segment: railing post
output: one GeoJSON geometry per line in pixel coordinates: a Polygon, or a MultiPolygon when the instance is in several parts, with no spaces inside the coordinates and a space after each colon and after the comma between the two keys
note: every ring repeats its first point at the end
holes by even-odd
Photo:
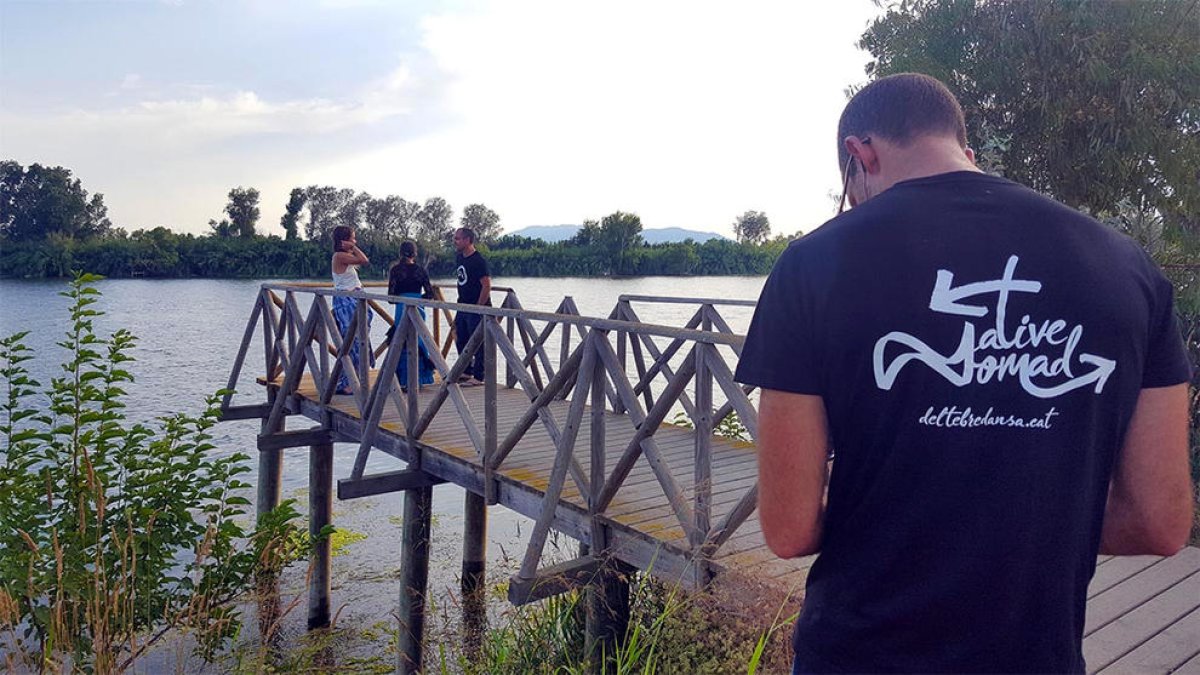
{"type": "MultiPolygon", "coordinates": [[[[570,348],[572,327],[569,323],[564,322],[559,325],[561,332],[561,343],[559,363],[560,371],[564,365],[570,353],[570,348]]],[[[569,306],[570,296],[566,296],[560,306],[560,311],[569,306]]]]}
{"type": "Polygon", "coordinates": [[[370,309],[366,300],[360,299],[357,302],[357,326],[352,328],[352,334],[356,333],[358,342],[358,359],[357,370],[360,392],[356,392],[357,396],[362,414],[366,415],[366,392],[370,391],[369,375],[372,352],[369,341],[369,315],[370,309]]]}
{"type": "Polygon", "coordinates": [[[265,365],[264,373],[268,381],[273,381],[275,372],[275,354],[274,350],[275,340],[274,336],[275,320],[275,309],[272,299],[273,293],[268,289],[264,289],[262,298],[263,302],[263,311],[264,327],[263,338],[265,365]]]}
{"type": "MultiPolygon", "coordinates": [[[[445,310],[433,309],[433,335],[436,348],[440,350],[441,344],[441,330],[442,314],[445,310]]],[[[444,302],[444,296],[440,288],[435,287],[434,290],[435,299],[444,302]]]]}
{"type": "MultiPolygon", "coordinates": [[[[515,388],[517,381],[517,376],[515,370],[518,364],[513,364],[506,359],[506,388],[511,389],[515,388]]],[[[506,320],[507,337],[510,344],[516,346],[516,317],[509,316],[506,320]]],[[[511,291],[506,295],[505,306],[509,308],[513,308],[513,304],[510,299],[513,297],[511,291]]]]}
{"type": "Polygon", "coordinates": [[[709,580],[708,567],[703,547],[711,526],[711,492],[712,384],[712,377],[709,362],[715,352],[710,344],[699,342],[695,351],[696,364],[695,387],[695,413],[694,426],[695,442],[694,465],[694,512],[695,526],[690,540],[694,561],[697,588],[705,586],[709,580]]]}

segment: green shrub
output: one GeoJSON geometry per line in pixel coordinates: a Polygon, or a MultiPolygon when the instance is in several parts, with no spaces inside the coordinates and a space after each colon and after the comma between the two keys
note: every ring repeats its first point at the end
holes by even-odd
{"type": "Polygon", "coordinates": [[[4,389],[0,412],[0,568],[0,636],[10,668],[121,672],[171,629],[192,630],[199,651],[207,658],[239,633],[240,622],[233,600],[254,586],[255,575],[265,567],[275,572],[298,557],[292,523],[297,514],[290,502],[260,520],[256,531],[247,531],[250,503],[243,495],[247,455],[214,456],[211,429],[217,420],[220,391],[207,399],[204,411],[196,416],[178,413],[148,425],[127,418],[124,386],[134,380],[128,366],[135,337],[122,328],[106,338],[96,335],[93,324],[99,293],[92,285],[97,276],[77,276],[63,295],[71,300],[69,327],[60,345],[69,352],[59,374],[45,387],[31,377],[25,363],[34,357],[23,332],[0,339],[0,368],[4,389]]]}

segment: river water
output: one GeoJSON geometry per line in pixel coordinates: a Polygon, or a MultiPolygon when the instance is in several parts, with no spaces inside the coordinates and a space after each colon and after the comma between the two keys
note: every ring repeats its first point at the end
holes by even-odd
{"type": "MultiPolygon", "coordinates": [[[[128,414],[140,421],[181,411],[195,414],[203,408],[203,398],[225,385],[261,280],[100,280],[102,316],[95,320],[97,332],[106,336],[118,328],[128,328],[138,339],[131,368],[137,380],[128,388],[128,414]]],[[[352,535],[334,562],[333,606],[340,624],[362,627],[360,634],[394,624],[400,551],[402,497],[397,494],[334,504],[334,524],[352,535]]],[[[495,285],[513,288],[526,310],[554,311],[565,296],[571,296],[583,315],[606,317],[622,294],[754,300],[761,290],[765,277],[532,278],[495,278],[495,285]]],[[[28,364],[35,378],[47,383],[57,373],[63,350],[55,345],[67,329],[69,300],[60,296],[67,282],[0,279],[0,336],[28,330],[27,344],[35,348],[38,358],[28,364]]],[[[431,633],[452,625],[461,561],[463,491],[456,486],[446,485],[434,489],[434,520],[430,586],[435,616],[441,610],[445,621],[431,620],[431,633]]],[[[532,522],[497,505],[489,508],[489,584],[501,583],[516,571],[532,522]]],[[[218,424],[214,441],[220,453],[244,452],[254,458],[258,420],[218,424]]],[[[296,499],[302,511],[307,507],[307,453],[300,448],[284,452],[283,497],[296,499]]],[[[695,305],[634,304],[643,322],[682,327],[696,309],[695,305]]],[[[261,345],[249,352],[234,404],[256,403],[264,398],[253,380],[262,370],[261,345]]],[[[340,443],[336,446],[335,477],[348,477],[356,447],[340,443]]],[[[720,310],[734,331],[745,334],[751,309],[729,306],[720,310]]],[[[367,472],[402,469],[399,461],[374,452],[367,472]]],[[[574,544],[565,539],[549,544],[548,555],[573,555],[574,544]]],[[[293,632],[300,630],[304,613],[302,601],[287,622],[293,632]]],[[[506,609],[500,592],[488,611],[495,617],[506,609]]],[[[387,325],[375,320],[371,334],[377,345],[387,325]]],[[[302,594],[302,573],[284,590],[302,594]]],[[[368,643],[359,650],[373,651],[368,643]]]]}

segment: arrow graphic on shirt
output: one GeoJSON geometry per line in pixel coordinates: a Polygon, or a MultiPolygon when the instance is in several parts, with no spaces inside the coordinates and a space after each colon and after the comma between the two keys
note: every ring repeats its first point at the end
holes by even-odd
{"type": "Polygon", "coordinates": [[[1042,284],[1036,281],[1014,279],[1013,275],[1018,261],[1018,256],[1014,255],[1009,258],[1002,279],[965,284],[956,288],[952,287],[954,274],[947,270],[938,270],[935,285],[931,294],[929,308],[935,312],[976,317],[986,316],[988,308],[984,306],[960,303],[961,300],[982,294],[1018,292],[1035,293],[1040,291],[1042,284]]]}

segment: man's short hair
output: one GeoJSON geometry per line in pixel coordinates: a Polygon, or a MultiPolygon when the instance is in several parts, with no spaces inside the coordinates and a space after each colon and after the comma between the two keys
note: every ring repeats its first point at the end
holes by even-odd
{"type": "Polygon", "coordinates": [[[464,237],[468,239],[470,243],[474,244],[476,241],[476,235],[473,229],[466,227],[461,227],[456,231],[464,237]]]}
{"type": "Polygon", "coordinates": [[[878,79],[857,92],[845,107],[839,121],[837,138],[839,169],[845,168],[850,156],[843,145],[847,136],[882,138],[902,146],[922,136],[954,136],[964,149],[967,144],[965,121],[961,106],[946,86],[935,78],[919,73],[902,73],[878,79]]]}

